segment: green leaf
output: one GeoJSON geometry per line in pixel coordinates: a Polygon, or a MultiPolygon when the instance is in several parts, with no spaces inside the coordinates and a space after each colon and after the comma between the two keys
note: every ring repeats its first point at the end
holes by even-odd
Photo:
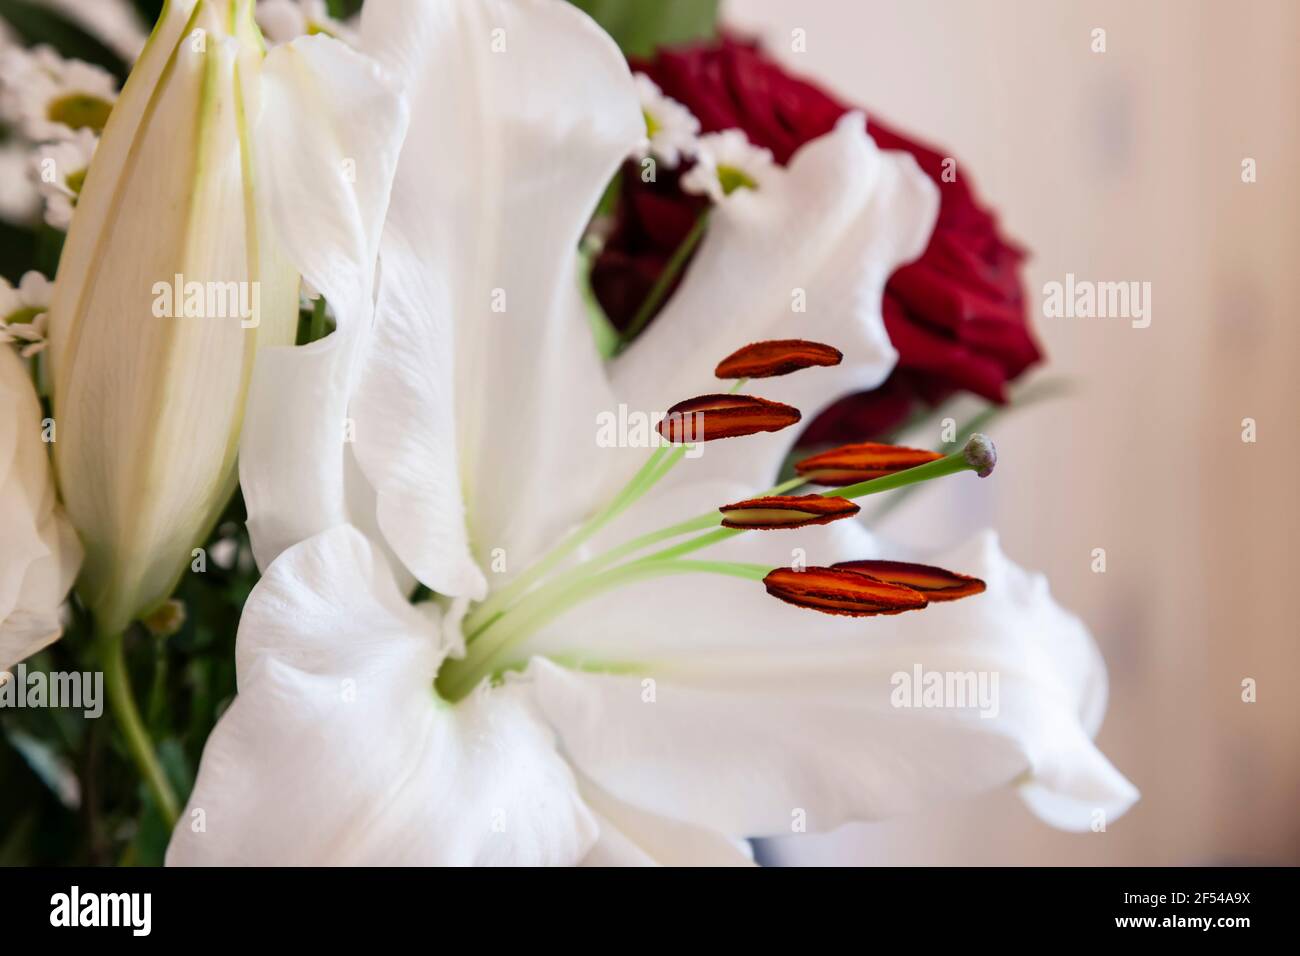
{"type": "Polygon", "coordinates": [[[650,56],[657,47],[713,38],[716,34],[719,0],[582,0],[569,0],[588,14],[610,34],[627,56],[650,56]]]}
{"type": "Polygon", "coordinates": [[[101,66],[123,80],[130,68],[113,50],[69,20],[50,9],[27,0],[0,0],[0,14],[21,36],[27,45],[48,44],[65,57],[73,58],[101,66]]]}
{"type": "Polygon", "coordinates": [[[23,758],[29,767],[60,801],[64,806],[75,810],[80,806],[81,793],[78,779],[68,760],[48,744],[16,729],[6,728],[5,735],[9,743],[23,758]]]}

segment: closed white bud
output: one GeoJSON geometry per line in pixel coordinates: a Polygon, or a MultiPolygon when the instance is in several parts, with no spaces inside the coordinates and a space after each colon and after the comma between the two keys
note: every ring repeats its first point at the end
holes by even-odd
{"type": "Polygon", "coordinates": [[[259,78],[265,48],[252,18],[252,0],[170,0],[109,119],[85,183],[64,249],[49,319],[55,413],[60,428],[54,461],[62,498],[87,552],[78,588],[103,630],[118,630],[168,597],[235,487],[238,437],[255,352],[266,345],[291,344],[296,329],[298,276],[278,252],[255,175],[258,144],[251,132],[259,101],[259,78]]]}

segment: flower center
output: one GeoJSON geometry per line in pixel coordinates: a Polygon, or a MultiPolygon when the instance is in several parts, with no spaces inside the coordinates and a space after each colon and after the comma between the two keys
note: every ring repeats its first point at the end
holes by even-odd
{"type": "Polygon", "coordinates": [[[8,325],[29,324],[38,316],[48,310],[42,307],[23,307],[3,318],[4,324],[8,325]]]}
{"type": "Polygon", "coordinates": [[[74,130],[88,128],[98,132],[104,128],[112,109],[111,103],[99,97],[83,93],[73,93],[51,101],[47,107],[47,117],[50,121],[63,124],[74,130]]]}
{"type": "Polygon", "coordinates": [[[736,167],[720,164],[717,168],[718,180],[725,194],[729,195],[737,189],[742,188],[756,189],[758,185],[756,181],[744,171],[736,167]]]}
{"type": "Polygon", "coordinates": [[[82,189],[88,169],[82,169],[70,173],[66,178],[66,185],[69,191],[78,197],[82,189]]]}
{"type": "MultiPolygon", "coordinates": [[[[793,529],[854,516],[860,509],[850,500],[965,471],[991,472],[994,458],[992,443],[977,435],[961,451],[947,455],[875,444],[841,448],[834,482],[820,476],[826,469],[813,467],[759,495],[631,539],[569,568],[563,565],[581,545],[642,498],[683,460],[694,442],[738,437],[786,427],[800,420],[797,410],[768,400],[737,394],[749,378],[738,378],[728,395],[709,395],[681,402],[667,413],[657,431],[672,444],[656,448],[644,465],[604,507],[513,581],[472,609],[462,621],[467,655],[444,662],[435,681],[438,694],[451,702],[463,698],[484,680],[527,665],[519,645],[575,606],[625,585],[665,576],[692,573],[719,574],[763,583],[768,593],[786,602],[826,613],[859,616],[897,613],[983,591],[983,582],[936,568],[899,562],[857,561],[826,568],[772,568],[766,565],[700,560],[686,557],[728,538],[755,530],[793,529]],[[823,494],[791,496],[785,492],[809,483],[843,485],[823,494]],[[654,551],[655,544],[681,538],[680,542],[654,551]]],[[[760,378],[838,362],[840,353],[815,343],[792,340],[748,345],[718,365],[719,376],[734,368],[760,378]]]]}
{"type": "Polygon", "coordinates": [[[642,110],[645,123],[647,138],[653,139],[662,128],[658,120],[647,110],[642,110]]]}

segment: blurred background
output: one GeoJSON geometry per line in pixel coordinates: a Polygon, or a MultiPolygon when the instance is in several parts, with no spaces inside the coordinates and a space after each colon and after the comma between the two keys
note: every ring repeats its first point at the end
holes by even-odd
{"type": "Polygon", "coordinates": [[[756,37],[782,62],[880,119],[950,150],[1007,230],[1031,250],[1027,287],[1047,365],[1026,379],[1069,379],[1071,394],[1010,414],[993,426],[1001,457],[997,482],[968,483],[966,499],[915,497],[890,518],[890,535],[943,544],[991,522],[1014,560],[1047,573],[1056,597],[1088,621],[1108,662],[1112,691],[1100,747],[1142,791],[1142,802],[1103,833],[1065,834],[1044,827],[1008,792],[903,820],[775,841],[766,851],[773,862],[912,864],[1294,864],[1300,861],[1300,644],[1289,565],[1300,540],[1298,417],[1300,330],[1294,306],[1300,297],[1300,117],[1294,105],[1300,78],[1300,6],[1289,0],[1163,0],[1096,2],[1021,0],[862,0],[797,5],[781,0],[732,0],[723,7],[725,24],[756,37]],[[1041,288],[1070,272],[1081,278],[1152,282],[1153,323],[1139,330],[1123,319],[1043,319],[1041,288]],[[1256,419],[1257,443],[1242,442],[1242,419],[1256,419]],[[1257,183],[1242,183],[1242,160],[1256,160],[1257,183]],[[1106,53],[1091,52],[1093,29],[1106,30],[1106,53]],[[1244,678],[1257,680],[1257,702],[1242,702],[1244,678]],[[1106,573],[1092,572],[1094,548],[1106,550],[1106,573]],[[794,29],[806,31],[806,53],[790,50],[794,29]]]}

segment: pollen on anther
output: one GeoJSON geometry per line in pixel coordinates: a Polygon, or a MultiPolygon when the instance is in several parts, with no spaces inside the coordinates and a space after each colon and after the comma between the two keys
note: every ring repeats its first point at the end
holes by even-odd
{"type": "Polygon", "coordinates": [[[655,428],[665,440],[675,443],[691,443],[777,431],[799,422],[801,413],[794,407],[754,396],[722,394],[709,394],[679,402],[670,409],[655,428]]]}
{"type": "Polygon", "coordinates": [[[864,573],[879,580],[911,588],[923,594],[931,601],[950,601],[982,593],[986,588],[985,582],[978,578],[953,572],[943,568],[917,563],[883,560],[862,560],[837,563],[831,567],[864,573]]]}
{"type": "Polygon", "coordinates": [[[769,496],[746,500],[722,506],[718,510],[723,514],[722,527],[751,530],[790,529],[823,524],[855,515],[861,508],[850,499],[815,495],[797,496],[769,496]]]}
{"type": "Polygon", "coordinates": [[[799,339],[761,341],[744,346],[720,362],[715,369],[715,376],[722,379],[764,378],[784,375],[807,368],[819,366],[824,367],[839,365],[843,357],[840,351],[828,345],[799,339]]]}
{"type": "Polygon", "coordinates": [[[883,581],[852,570],[832,567],[808,567],[801,570],[790,568],[777,568],[765,575],[764,584],[768,593],[787,603],[829,614],[852,616],[868,616],[900,613],[927,607],[928,601],[925,595],[911,588],[883,581]]]}
{"type": "Polygon", "coordinates": [[[795,471],[809,482],[832,486],[843,486],[886,476],[943,458],[942,454],[924,450],[871,442],[843,446],[805,458],[795,464],[795,471]]]}

